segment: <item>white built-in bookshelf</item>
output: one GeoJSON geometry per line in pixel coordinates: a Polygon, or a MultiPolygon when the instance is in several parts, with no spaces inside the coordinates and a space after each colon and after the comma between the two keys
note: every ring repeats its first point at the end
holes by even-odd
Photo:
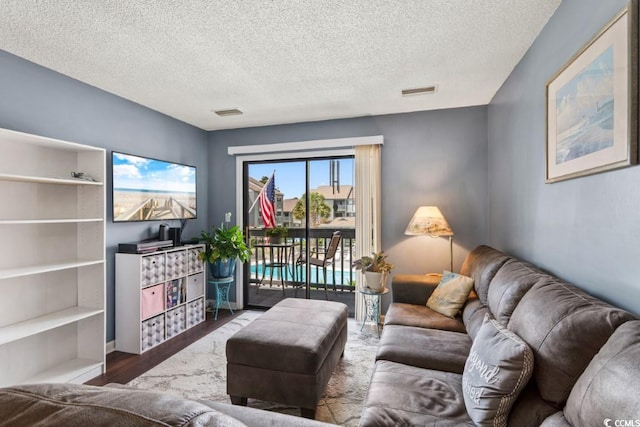
{"type": "Polygon", "coordinates": [[[0,386],[41,382],[84,382],[105,372],[105,180],[106,158],[104,149],[8,130],[0,129],[0,241],[0,361],[0,386]],[[73,178],[70,172],[82,172],[96,181],[73,178]]]}

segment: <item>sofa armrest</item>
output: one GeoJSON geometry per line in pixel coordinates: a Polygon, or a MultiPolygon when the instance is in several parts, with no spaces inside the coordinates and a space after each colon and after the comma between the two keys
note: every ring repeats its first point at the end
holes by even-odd
{"type": "Polygon", "coordinates": [[[392,302],[412,304],[421,305],[425,305],[428,299],[441,280],[442,274],[431,273],[426,275],[408,274],[404,274],[394,275],[391,286],[392,290],[392,302]]]}

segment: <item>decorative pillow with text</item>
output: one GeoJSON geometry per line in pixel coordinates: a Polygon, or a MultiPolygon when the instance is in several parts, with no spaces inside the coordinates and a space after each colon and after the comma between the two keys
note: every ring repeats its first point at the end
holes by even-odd
{"type": "Polygon", "coordinates": [[[446,316],[454,318],[466,301],[473,286],[473,279],[469,277],[447,271],[444,271],[442,278],[439,284],[427,301],[426,305],[433,310],[446,316]]]}
{"type": "Polygon", "coordinates": [[[463,395],[468,414],[474,423],[478,426],[487,426],[498,427],[507,425],[507,421],[512,405],[519,394],[528,382],[533,372],[534,358],[532,350],[522,339],[487,314],[473,342],[462,376],[463,395]]]}

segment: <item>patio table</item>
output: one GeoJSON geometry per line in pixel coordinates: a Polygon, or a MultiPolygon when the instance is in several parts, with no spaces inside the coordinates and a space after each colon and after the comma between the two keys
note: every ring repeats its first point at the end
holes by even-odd
{"type": "Polygon", "coordinates": [[[268,270],[269,285],[272,286],[274,277],[276,273],[280,280],[282,288],[283,296],[285,295],[285,285],[287,281],[294,286],[296,285],[296,270],[294,267],[295,259],[294,261],[295,243],[260,243],[252,245],[256,251],[256,258],[260,266],[260,260],[262,260],[262,274],[257,286],[256,293],[264,282],[268,270]]]}

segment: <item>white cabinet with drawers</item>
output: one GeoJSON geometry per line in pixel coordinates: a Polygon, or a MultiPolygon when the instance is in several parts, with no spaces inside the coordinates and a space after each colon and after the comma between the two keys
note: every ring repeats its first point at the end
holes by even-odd
{"type": "Polygon", "coordinates": [[[116,350],[131,353],[139,354],[159,344],[204,321],[205,317],[205,274],[204,265],[197,256],[203,249],[204,245],[192,245],[146,254],[138,254],[116,253],[116,350]]]}

